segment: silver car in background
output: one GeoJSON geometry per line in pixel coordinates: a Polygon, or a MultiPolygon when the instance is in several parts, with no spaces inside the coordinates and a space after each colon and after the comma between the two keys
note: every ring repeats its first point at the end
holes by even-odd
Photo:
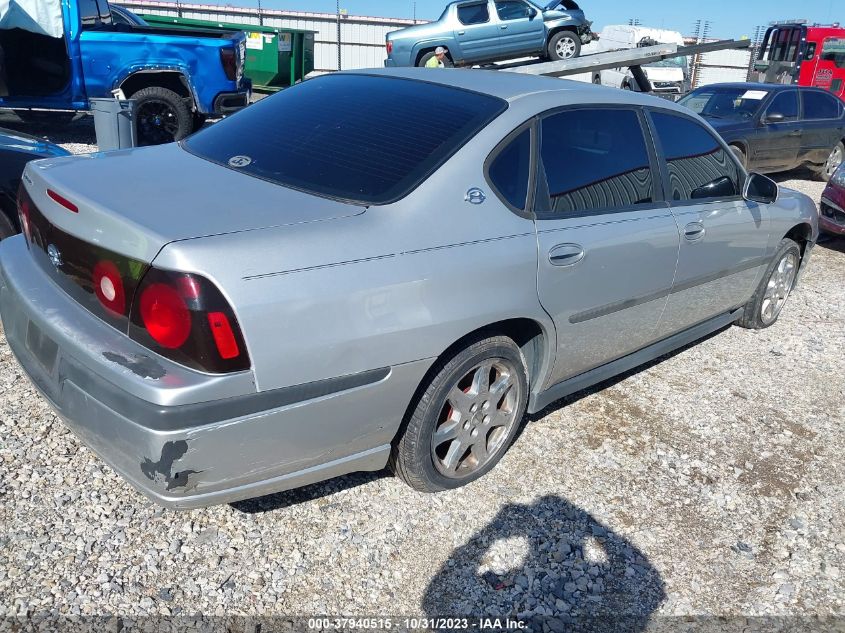
{"type": "Polygon", "coordinates": [[[666,100],[578,83],[495,72],[406,70],[335,74],[303,82],[175,145],[30,163],[18,201],[24,234],[0,243],[0,310],[8,342],[25,370],[71,430],[134,486],[166,507],[188,508],[248,498],[386,464],[417,490],[436,491],[465,485],[492,469],[511,443],[526,412],[538,412],[556,400],[676,349],[729,324],[761,329],[774,324],[818,237],[818,213],[812,200],[758,175],[747,176],[723,141],[700,118],[666,100]]]}

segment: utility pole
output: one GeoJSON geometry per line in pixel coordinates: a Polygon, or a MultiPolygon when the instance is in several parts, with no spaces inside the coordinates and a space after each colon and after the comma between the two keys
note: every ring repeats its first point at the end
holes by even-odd
{"type": "Polygon", "coordinates": [[[261,0],[258,0],[258,11],[259,25],[263,25],[263,15],[262,11],[261,0]]]}
{"type": "Polygon", "coordinates": [[[416,1],[414,2],[413,3],[413,20],[415,24],[416,22],[416,11],[417,5],[416,1]]]}

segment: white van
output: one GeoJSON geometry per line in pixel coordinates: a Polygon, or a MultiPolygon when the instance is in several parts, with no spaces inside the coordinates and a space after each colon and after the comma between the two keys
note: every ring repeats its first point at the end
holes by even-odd
{"type": "MultiPolygon", "coordinates": [[[[684,39],[679,32],[641,26],[611,25],[605,27],[601,32],[597,52],[606,52],[659,44],[676,44],[684,47],[684,39]]],[[[689,77],[687,57],[677,57],[656,62],[643,67],[654,93],[663,94],[682,94],[688,91],[689,86],[688,81],[689,77]]],[[[639,86],[628,68],[622,68],[599,71],[593,75],[593,83],[630,90],[639,90],[639,86]]]]}

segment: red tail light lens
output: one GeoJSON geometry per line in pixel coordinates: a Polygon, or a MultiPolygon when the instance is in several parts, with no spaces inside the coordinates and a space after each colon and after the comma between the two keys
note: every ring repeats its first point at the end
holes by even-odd
{"type": "Polygon", "coordinates": [[[220,55],[223,68],[227,78],[232,81],[235,81],[237,77],[237,59],[235,50],[232,48],[220,49],[220,55]]]}
{"type": "Polygon", "coordinates": [[[132,304],[129,329],[130,337],[156,352],[181,364],[212,373],[224,373],[249,369],[250,362],[238,322],[230,306],[214,284],[199,275],[174,272],[150,268],[141,281],[132,304]]]}
{"type": "Polygon", "coordinates": [[[95,264],[92,273],[92,281],[95,294],[103,307],[116,315],[125,316],[127,307],[124,283],[117,265],[113,261],[104,260],[95,264]]]}
{"type": "Polygon", "coordinates": [[[388,40],[386,43],[386,51],[388,55],[392,54],[393,50],[393,42],[388,40]]]}
{"type": "Polygon", "coordinates": [[[168,285],[161,283],[155,283],[143,288],[140,295],[140,315],[147,332],[161,346],[168,349],[176,349],[182,346],[187,340],[191,332],[191,316],[185,299],[179,291],[168,285]]]}

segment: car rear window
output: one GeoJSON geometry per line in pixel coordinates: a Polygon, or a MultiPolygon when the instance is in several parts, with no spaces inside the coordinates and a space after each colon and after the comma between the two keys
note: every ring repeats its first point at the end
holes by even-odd
{"type": "Polygon", "coordinates": [[[324,197],[365,204],[387,204],[405,196],[439,167],[482,128],[507,108],[505,100],[469,91],[416,80],[351,74],[326,76],[310,80],[250,106],[237,114],[183,141],[183,147],[197,156],[262,179],[324,197]]]}

